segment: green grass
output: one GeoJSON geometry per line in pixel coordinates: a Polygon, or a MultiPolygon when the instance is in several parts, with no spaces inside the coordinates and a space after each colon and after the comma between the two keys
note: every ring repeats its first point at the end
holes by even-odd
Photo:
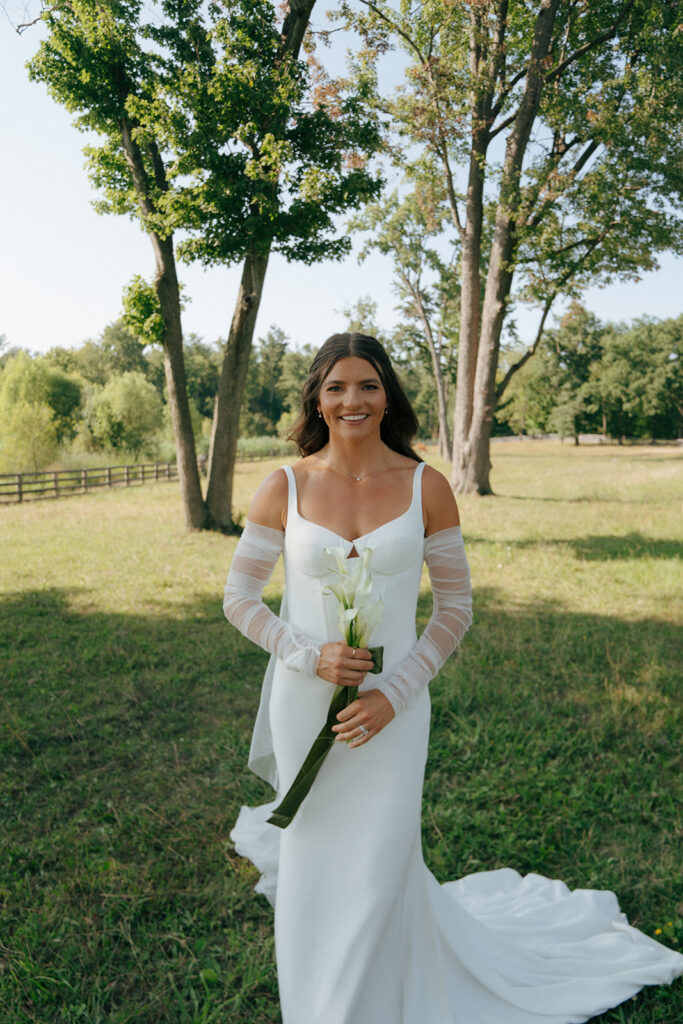
{"type": "MultiPolygon", "coordinates": [[[[0,665],[0,1023],[271,1024],[280,1020],[273,960],[272,912],[253,892],[255,870],[234,853],[227,837],[241,803],[261,802],[270,791],[246,770],[246,756],[266,655],[234,632],[222,618],[220,598],[235,539],[184,533],[175,483],[0,509],[0,665]]],[[[424,839],[426,861],[440,879],[503,865],[563,878],[572,886],[613,888],[633,924],[683,949],[681,826],[680,504],[683,461],[676,448],[574,448],[570,445],[505,442],[494,446],[494,499],[463,499],[461,509],[475,585],[475,623],[458,655],[432,684],[433,730],[425,790],[424,839]]],[[[681,1024],[683,995],[680,984],[648,990],[600,1019],[603,1024],[681,1024]]],[[[237,467],[237,503],[245,512],[249,496],[278,460],[237,467]]],[[[279,574],[266,593],[275,602],[282,584],[279,574]]],[[[421,620],[430,614],[427,596],[420,601],[421,620]]]]}

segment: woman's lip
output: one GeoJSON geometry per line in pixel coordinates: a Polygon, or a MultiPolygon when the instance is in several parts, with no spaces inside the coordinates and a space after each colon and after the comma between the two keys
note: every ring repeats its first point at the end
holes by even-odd
{"type": "Polygon", "coordinates": [[[367,418],[369,414],[346,414],[339,418],[347,422],[360,422],[367,418]]]}

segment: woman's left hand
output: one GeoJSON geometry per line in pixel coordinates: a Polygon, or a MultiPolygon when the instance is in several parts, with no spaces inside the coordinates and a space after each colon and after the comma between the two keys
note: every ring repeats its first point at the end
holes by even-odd
{"type": "Polygon", "coordinates": [[[369,690],[359,694],[358,698],[337,714],[337,719],[340,724],[333,726],[332,731],[336,733],[336,740],[348,742],[350,747],[357,747],[367,742],[380,732],[396,715],[388,699],[379,690],[369,690]],[[361,725],[365,731],[360,730],[361,725]]]}

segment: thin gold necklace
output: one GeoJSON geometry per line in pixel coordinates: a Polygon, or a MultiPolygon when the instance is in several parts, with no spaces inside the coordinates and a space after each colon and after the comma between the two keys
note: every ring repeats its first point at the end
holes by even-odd
{"type": "Polygon", "coordinates": [[[361,482],[375,473],[384,470],[386,467],[386,461],[381,470],[372,470],[360,476],[354,474],[347,471],[339,470],[328,461],[328,466],[335,472],[340,475],[346,476],[354,482],[361,482]]]}

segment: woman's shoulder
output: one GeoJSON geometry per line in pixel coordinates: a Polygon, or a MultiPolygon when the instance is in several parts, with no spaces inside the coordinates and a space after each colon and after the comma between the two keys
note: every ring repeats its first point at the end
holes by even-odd
{"type": "Polygon", "coordinates": [[[457,504],[449,482],[443,474],[430,465],[425,464],[422,479],[422,493],[423,513],[425,525],[425,534],[429,535],[459,525],[460,521],[457,504]]]}
{"type": "Polygon", "coordinates": [[[267,475],[255,492],[251,502],[248,517],[250,521],[279,530],[284,530],[288,498],[288,478],[284,468],[280,468],[267,475]]]}

